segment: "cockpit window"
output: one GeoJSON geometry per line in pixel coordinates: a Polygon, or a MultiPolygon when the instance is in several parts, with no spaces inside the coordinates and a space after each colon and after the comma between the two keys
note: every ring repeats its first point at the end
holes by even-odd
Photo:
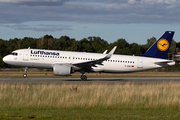
{"type": "Polygon", "coordinates": [[[9,55],[17,56],[19,54],[14,52],[9,55]]]}

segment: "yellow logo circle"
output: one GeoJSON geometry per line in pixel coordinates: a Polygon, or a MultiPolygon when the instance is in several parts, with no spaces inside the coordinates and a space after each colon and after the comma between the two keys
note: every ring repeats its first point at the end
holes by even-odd
{"type": "Polygon", "coordinates": [[[161,51],[166,51],[169,47],[169,42],[165,39],[160,39],[157,44],[158,49],[161,51]]]}

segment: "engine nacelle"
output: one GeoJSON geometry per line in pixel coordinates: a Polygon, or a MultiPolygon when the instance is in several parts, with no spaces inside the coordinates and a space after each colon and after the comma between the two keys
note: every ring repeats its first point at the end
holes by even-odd
{"type": "Polygon", "coordinates": [[[70,76],[70,75],[72,72],[72,67],[68,65],[64,64],[55,64],[53,67],[53,71],[54,75],[59,76],[70,76]]]}

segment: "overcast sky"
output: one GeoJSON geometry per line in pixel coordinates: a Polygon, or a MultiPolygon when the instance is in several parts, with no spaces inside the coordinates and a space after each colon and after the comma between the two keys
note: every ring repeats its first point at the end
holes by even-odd
{"type": "Polygon", "coordinates": [[[47,34],[57,38],[61,37],[62,35],[66,35],[77,40],[78,40],[92,36],[98,36],[107,41],[111,43],[115,41],[120,38],[124,38],[130,43],[134,42],[140,44],[145,44],[147,39],[153,37],[159,38],[166,30],[175,31],[175,35],[174,38],[176,42],[180,42],[180,0],[114,0],[0,0],[0,38],[7,40],[11,38],[16,38],[30,37],[39,38],[47,34]]]}

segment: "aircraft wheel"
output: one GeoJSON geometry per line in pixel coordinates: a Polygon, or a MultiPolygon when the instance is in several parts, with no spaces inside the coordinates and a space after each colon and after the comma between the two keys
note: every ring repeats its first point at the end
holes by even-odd
{"type": "Polygon", "coordinates": [[[23,77],[26,78],[27,76],[26,72],[25,74],[24,72],[23,77]]]}
{"type": "Polygon", "coordinates": [[[86,81],[87,80],[87,76],[86,75],[82,75],[81,78],[82,81],[86,81]]]}

